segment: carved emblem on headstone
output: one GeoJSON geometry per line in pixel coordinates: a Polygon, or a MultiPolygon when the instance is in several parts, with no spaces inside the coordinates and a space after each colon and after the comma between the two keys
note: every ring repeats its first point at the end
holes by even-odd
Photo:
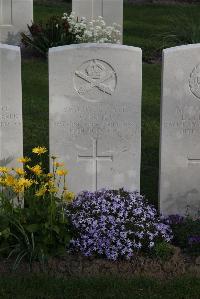
{"type": "Polygon", "coordinates": [[[195,97],[197,97],[200,101],[200,64],[196,66],[193,70],[190,76],[189,82],[189,86],[191,91],[195,97]]]}
{"type": "Polygon", "coordinates": [[[115,90],[117,82],[117,78],[116,74],[114,70],[107,62],[96,59],[94,59],[83,63],[79,69],[75,73],[74,82],[74,86],[79,95],[83,98],[90,101],[98,101],[102,99],[106,96],[111,96],[115,90]]]}

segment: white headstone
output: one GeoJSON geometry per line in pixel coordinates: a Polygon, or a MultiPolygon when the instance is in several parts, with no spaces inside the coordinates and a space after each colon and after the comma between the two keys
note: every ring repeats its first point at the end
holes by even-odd
{"type": "Polygon", "coordinates": [[[21,61],[20,48],[13,46],[4,45],[0,44],[0,165],[9,166],[13,167],[17,165],[16,159],[23,156],[23,140],[22,117],[22,97],[21,74],[21,61]]]}
{"type": "Polygon", "coordinates": [[[50,49],[49,60],[50,82],[50,153],[59,156],[60,160],[64,161],[71,174],[68,177],[70,189],[76,192],[83,190],[95,190],[103,188],[115,189],[124,187],[130,190],[140,189],[141,126],[141,100],[142,70],[142,56],[141,49],[126,46],[99,44],[81,44],[50,49]]]}
{"type": "Polygon", "coordinates": [[[15,45],[20,43],[21,38],[20,37],[20,33],[22,32],[26,32],[27,30],[27,24],[29,24],[30,25],[33,20],[33,0],[0,0],[0,42],[2,43],[11,44],[15,45]]]}
{"type": "Polygon", "coordinates": [[[200,44],[194,45],[182,46],[164,50],[163,59],[162,106],[161,147],[160,168],[160,205],[161,211],[165,214],[185,214],[187,209],[191,215],[196,215],[200,209],[200,44]]]}
{"type": "Polygon", "coordinates": [[[72,0],[72,11],[76,13],[76,14],[79,18],[84,17],[85,17],[90,20],[92,19],[96,19],[98,16],[102,16],[106,22],[106,24],[110,26],[114,23],[116,23],[121,26],[122,31],[123,33],[123,0],[72,0]]]}

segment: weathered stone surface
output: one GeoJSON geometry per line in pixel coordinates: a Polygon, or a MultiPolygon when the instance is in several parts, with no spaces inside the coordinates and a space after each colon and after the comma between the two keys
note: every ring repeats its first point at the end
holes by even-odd
{"type": "Polygon", "coordinates": [[[114,23],[120,24],[123,33],[123,0],[72,0],[72,11],[76,13],[79,18],[84,17],[88,19],[94,19],[98,17],[98,16],[102,16],[106,22],[107,25],[111,25],[114,23]]]}
{"type": "Polygon", "coordinates": [[[11,166],[13,167],[18,164],[16,162],[16,158],[23,156],[23,140],[22,117],[22,98],[21,75],[21,61],[20,48],[13,46],[9,46],[0,44],[0,165],[11,166]]]}
{"type": "Polygon", "coordinates": [[[139,189],[140,185],[141,126],[141,103],[142,57],[140,49],[126,46],[99,44],[85,44],[68,46],[51,49],[49,55],[50,87],[50,153],[59,156],[60,160],[64,161],[70,172],[68,179],[70,189],[75,192],[83,190],[89,190],[93,191],[102,188],[119,188],[124,187],[130,190],[139,189]]]}
{"type": "Polygon", "coordinates": [[[199,181],[200,175],[200,44],[172,48],[164,50],[163,59],[163,70],[161,128],[161,146],[160,169],[160,204],[161,212],[165,214],[179,214],[183,215],[188,211],[191,215],[196,216],[200,209],[200,185],[199,181]]]}
{"type": "Polygon", "coordinates": [[[26,32],[27,30],[27,24],[31,24],[31,21],[33,21],[33,0],[0,0],[0,42],[3,43],[16,45],[20,43],[20,32],[26,32]]]}

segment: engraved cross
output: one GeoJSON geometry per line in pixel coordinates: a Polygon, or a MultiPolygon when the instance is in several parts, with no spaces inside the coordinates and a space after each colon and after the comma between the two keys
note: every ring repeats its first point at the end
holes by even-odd
{"type": "Polygon", "coordinates": [[[94,139],[93,140],[93,154],[91,155],[78,155],[78,159],[81,160],[86,161],[91,160],[93,163],[93,173],[94,171],[93,186],[94,190],[98,191],[98,162],[105,161],[113,161],[113,157],[112,155],[110,156],[98,155],[98,140],[94,139]]]}

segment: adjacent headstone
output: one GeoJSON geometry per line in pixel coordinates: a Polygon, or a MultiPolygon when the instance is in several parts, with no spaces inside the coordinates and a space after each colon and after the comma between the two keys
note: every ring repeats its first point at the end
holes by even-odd
{"type": "Polygon", "coordinates": [[[21,61],[20,48],[13,46],[4,45],[0,44],[0,166],[8,166],[15,167],[17,164],[16,159],[23,156],[23,140],[22,117],[22,96],[21,73],[21,61]]]}
{"type": "Polygon", "coordinates": [[[59,157],[60,161],[64,161],[69,171],[68,183],[71,190],[77,192],[84,190],[92,191],[103,188],[115,189],[124,187],[130,190],[140,189],[141,126],[141,97],[142,75],[142,56],[141,49],[127,46],[99,44],[83,44],[54,48],[50,49],[49,58],[50,84],[50,153],[59,157]]]}
{"type": "Polygon", "coordinates": [[[123,33],[123,0],[72,0],[72,11],[76,13],[76,14],[79,18],[84,17],[85,17],[90,20],[92,19],[96,19],[98,16],[102,16],[106,22],[106,24],[110,26],[114,23],[116,23],[121,26],[122,31],[123,33]]]}
{"type": "Polygon", "coordinates": [[[182,46],[164,50],[163,59],[163,81],[162,85],[161,142],[160,173],[160,204],[161,212],[166,215],[173,214],[183,214],[188,213],[195,216],[200,210],[200,44],[195,45],[182,46]]]}
{"type": "Polygon", "coordinates": [[[0,42],[3,43],[15,45],[19,44],[21,39],[20,38],[20,32],[26,32],[27,30],[27,24],[31,24],[31,21],[33,21],[33,0],[0,0],[0,42]]]}

